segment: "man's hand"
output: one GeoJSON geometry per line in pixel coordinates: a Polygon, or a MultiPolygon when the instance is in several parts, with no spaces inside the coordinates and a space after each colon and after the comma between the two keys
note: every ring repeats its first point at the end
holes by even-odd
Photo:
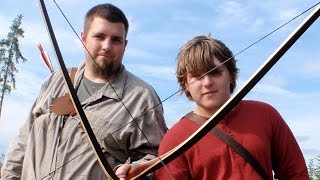
{"type": "Polygon", "coordinates": [[[132,165],[130,164],[124,164],[118,168],[117,169],[115,173],[118,177],[120,180],[125,180],[129,179],[128,175],[127,177],[128,173],[132,167],[132,165]]]}
{"type": "Polygon", "coordinates": [[[145,162],[130,164],[124,164],[119,167],[115,170],[115,174],[117,175],[120,180],[128,180],[133,178],[135,179],[145,171],[151,166],[159,160],[160,159],[156,158],[145,162]]]}

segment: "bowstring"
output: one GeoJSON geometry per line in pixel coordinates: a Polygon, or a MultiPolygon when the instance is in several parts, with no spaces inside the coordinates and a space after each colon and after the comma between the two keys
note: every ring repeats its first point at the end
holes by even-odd
{"type": "MultiPolygon", "coordinates": [[[[235,54],[231,57],[225,60],[199,77],[198,77],[193,81],[186,85],[184,88],[180,88],[176,91],[164,99],[159,102],[159,103],[149,109],[148,109],[135,118],[132,115],[126,106],[121,99],[120,99],[118,94],[113,87],[109,80],[107,80],[108,83],[115,93],[125,108],[132,119],[133,120],[129,122],[120,127],[120,128],[101,140],[102,141],[108,138],[122,129],[128,125],[132,123],[135,123],[138,128],[146,139],[149,144],[151,145],[150,141],[148,139],[142,130],[138,125],[137,121],[134,119],[137,119],[142,116],[143,116],[147,113],[163,103],[188,87],[195,82],[202,78],[206,75],[218,68],[226,63],[230,60],[241,54],[260,42],[282,28],[290,23],[307,12],[309,11],[320,3],[320,2],[318,2],[297,15],[276,28],[259,39],[235,54]]],[[[75,30],[62,10],[55,0],[53,0],[53,1],[61,13],[68,24],[82,44],[85,49],[89,54],[94,62],[95,63],[93,56],[91,54],[82,41],[78,34],[75,30]]],[[[49,173],[46,177],[42,178],[43,179],[60,169],[81,155],[85,153],[92,148],[88,148],[81,153],[76,156],[53,171],[49,173]]],[[[172,175],[166,166],[162,161],[160,157],[157,154],[157,157],[161,162],[171,176],[172,178],[173,176],[172,175]]],[[[152,146],[150,147],[154,150],[155,150],[152,146]]]]}

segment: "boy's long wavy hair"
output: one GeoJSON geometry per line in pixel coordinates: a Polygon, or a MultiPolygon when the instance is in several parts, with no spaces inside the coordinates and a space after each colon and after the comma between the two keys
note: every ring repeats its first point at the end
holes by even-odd
{"type": "Polygon", "coordinates": [[[233,54],[226,45],[222,42],[209,36],[196,36],[181,47],[179,53],[177,57],[177,63],[176,76],[182,90],[181,92],[187,94],[185,95],[192,100],[190,92],[186,91],[187,81],[187,72],[194,76],[198,76],[199,77],[219,65],[214,63],[214,59],[218,60],[221,63],[228,59],[224,64],[230,74],[231,79],[230,90],[232,94],[236,86],[236,82],[239,70],[236,66],[236,61],[233,56],[233,54]]]}

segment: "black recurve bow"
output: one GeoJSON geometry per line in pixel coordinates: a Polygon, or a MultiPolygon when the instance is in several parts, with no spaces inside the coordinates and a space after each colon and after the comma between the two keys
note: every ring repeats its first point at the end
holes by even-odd
{"type": "MultiPolygon", "coordinates": [[[[187,139],[176,147],[168,152],[162,155],[158,158],[150,161],[146,163],[146,169],[139,174],[130,179],[135,179],[143,175],[147,174],[156,170],[163,166],[162,164],[167,164],[183,153],[192,146],[209,132],[213,128],[234,108],[264,76],[278,61],[286,52],[301,36],[312,24],[320,15],[320,5],[318,5],[314,11],[297,27],[269,57],[259,68],[235,94],[214,114],[196,131],[187,139]]],[[[315,6],[320,3],[317,3],[315,6]]]]}

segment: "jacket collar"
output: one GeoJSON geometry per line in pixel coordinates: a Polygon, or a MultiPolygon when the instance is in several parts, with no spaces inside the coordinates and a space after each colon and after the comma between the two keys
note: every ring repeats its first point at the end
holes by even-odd
{"type": "MultiPolygon", "coordinates": [[[[120,70],[116,76],[111,80],[110,79],[109,83],[106,83],[104,87],[102,87],[99,91],[95,93],[95,98],[98,99],[102,97],[103,96],[117,100],[122,99],[124,89],[126,84],[127,78],[127,72],[124,65],[121,65],[120,70]]],[[[78,87],[84,74],[85,65],[84,61],[79,67],[76,73],[75,78],[75,87],[78,87]]]]}

